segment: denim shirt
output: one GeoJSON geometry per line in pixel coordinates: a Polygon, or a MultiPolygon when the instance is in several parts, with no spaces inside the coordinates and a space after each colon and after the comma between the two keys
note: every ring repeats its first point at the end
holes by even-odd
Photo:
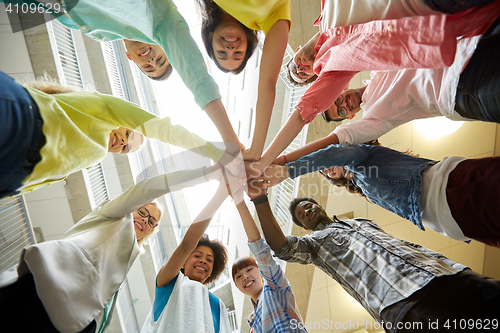
{"type": "Polygon", "coordinates": [[[381,146],[359,145],[331,145],[326,148],[310,154],[292,162],[286,164],[289,174],[292,179],[304,174],[330,168],[334,166],[344,166],[353,173],[353,181],[363,192],[370,201],[410,221],[424,231],[420,216],[419,200],[421,189],[421,172],[426,168],[438,162],[436,161],[415,157],[381,146]]]}

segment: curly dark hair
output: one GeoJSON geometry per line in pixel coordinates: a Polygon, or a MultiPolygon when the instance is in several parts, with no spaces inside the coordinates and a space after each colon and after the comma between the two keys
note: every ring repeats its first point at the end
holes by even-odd
{"type": "Polygon", "coordinates": [[[222,10],[213,0],[195,0],[198,6],[202,19],[202,25],[201,32],[202,40],[205,46],[208,55],[215,63],[218,68],[225,73],[239,74],[246,66],[248,60],[252,55],[256,48],[258,43],[258,31],[250,29],[242,24],[240,23],[246,33],[247,39],[247,47],[244,59],[241,65],[237,68],[231,71],[224,68],[217,62],[214,52],[212,44],[213,33],[221,20],[222,10]]]}
{"type": "Polygon", "coordinates": [[[249,266],[253,266],[258,268],[258,266],[255,259],[247,256],[244,256],[237,259],[233,262],[232,269],[232,278],[234,282],[235,275],[242,269],[249,266]]]}
{"type": "Polygon", "coordinates": [[[297,205],[304,201],[308,201],[313,203],[317,205],[320,205],[317,201],[312,198],[308,197],[296,197],[298,198],[294,198],[290,203],[289,208],[290,215],[291,213],[292,220],[295,224],[303,228],[304,228],[304,226],[297,218],[295,214],[295,212],[297,205]]]}
{"type": "Polygon", "coordinates": [[[297,82],[291,77],[289,68],[288,66],[293,59],[293,58],[286,64],[285,69],[285,74],[287,79],[293,86],[298,87],[304,86],[309,84],[315,81],[318,77],[316,74],[304,82],[302,83],[297,82]]]}
{"type": "MultiPolygon", "coordinates": [[[[206,246],[212,249],[214,254],[213,269],[211,274],[202,284],[207,284],[212,282],[216,280],[223,271],[226,266],[228,258],[227,255],[227,251],[224,245],[220,241],[216,239],[210,240],[207,234],[204,234],[200,239],[196,247],[202,246],[206,246]]],[[[182,267],[181,271],[184,275],[184,270],[182,267]]]]}

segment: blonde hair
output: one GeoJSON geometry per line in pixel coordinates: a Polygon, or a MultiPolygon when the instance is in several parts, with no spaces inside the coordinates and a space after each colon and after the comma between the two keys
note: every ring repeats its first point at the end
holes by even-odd
{"type": "Polygon", "coordinates": [[[57,94],[68,93],[77,91],[81,91],[82,89],[75,87],[69,87],[61,85],[58,80],[51,77],[46,73],[44,75],[39,77],[34,81],[29,82],[25,83],[25,85],[32,88],[43,92],[47,94],[57,94]]]}
{"type": "Polygon", "coordinates": [[[163,215],[163,206],[159,203],[160,202],[156,199],[146,204],[152,204],[156,206],[156,207],[160,212],[160,216],[158,222],[158,226],[153,229],[151,233],[147,235],[142,238],[137,240],[138,245],[142,252],[143,250],[144,252],[144,244],[153,236],[159,231],[159,225],[161,218],[163,215]]]}

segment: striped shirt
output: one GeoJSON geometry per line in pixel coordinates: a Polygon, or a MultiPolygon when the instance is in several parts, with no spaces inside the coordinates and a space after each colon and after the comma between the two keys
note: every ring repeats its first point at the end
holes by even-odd
{"type": "Polygon", "coordinates": [[[276,255],[282,260],[307,264],[314,264],[335,280],[353,297],[378,321],[382,320],[380,314],[383,309],[397,302],[405,299],[425,286],[435,277],[455,274],[465,269],[463,265],[453,262],[442,255],[422,247],[397,238],[384,232],[378,225],[368,219],[351,219],[333,222],[329,224],[321,223],[312,234],[301,237],[287,236],[288,241],[276,255]]]}
{"type": "Polygon", "coordinates": [[[272,257],[269,245],[262,239],[247,244],[248,245],[257,262],[258,267],[261,274],[264,279],[264,287],[257,300],[254,311],[247,319],[253,333],[268,332],[284,333],[291,332],[307,332],[303,324],[295,304],[295,299],[288,281],[284,273],[281,268],[272,257]]]}

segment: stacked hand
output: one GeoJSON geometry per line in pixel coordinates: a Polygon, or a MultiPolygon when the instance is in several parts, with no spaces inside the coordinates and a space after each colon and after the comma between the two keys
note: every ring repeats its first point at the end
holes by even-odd
{"type": "Polygon", "coordinates": [[[237,204],[243,200],[243,191],[246,184],[246,175],[245,168],[242,156],[241,151],[236,152],[238,153],[229,154],[225,155],[221,160],[224,164],[222,164],[224,177],[221,179],[221,183],[223,182],[226,184],[228,193],[232,196],[236,204],[237,204]]]}
{"type": "Polygon", "coordinates": [[[251,148],[244,151],[243,152],[243,159],[246,161],[256,161],[260,159],[261,158],[261,154],[258,153],[251,148]]]}
{"type": "Polygon", "coordinates": [[[239,203],[243,202],[243,195],[244,191],[247,187],[245,178],[236,178],[232,177],[228,172],[224,172],[224,176],[221,180],[221,186],[225,185],[227,192],[233,199],[235,204],[239,204],[239,203]]]}
{"type": "Polygon", "coordinates": [[[288,178],[288,172],[286,168],[286,166],[276,165],[277,164],[272,164],[266,168],[262,174],[258,179],[262,180],[263,182],[263,188],[267,189],[268,188],[276,185],[280,183],[287,178],[288,178]]]}
{"type": "Polygon", "coordinates": [[[264,182],[261,180],[255,179],[253,179],[248,182],[247,191],[248,196],[252,199],[254,199],[262,196],[266,194],[267,190],[263,187],[264,182]]]}

